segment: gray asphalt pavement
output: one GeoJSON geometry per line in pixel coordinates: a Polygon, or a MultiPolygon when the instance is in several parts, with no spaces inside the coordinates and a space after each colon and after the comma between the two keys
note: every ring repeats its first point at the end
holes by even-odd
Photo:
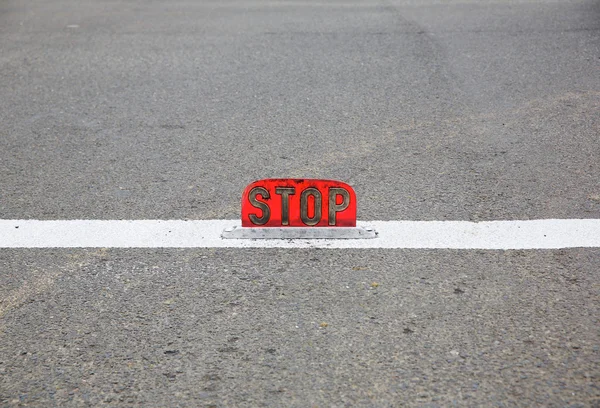
{"type": "MultiPolygon", "coordinates": [[[[241,191],[252,180],[270,177],[334,178],[348,182],[357,191],[359,220],[483,220],[600,217],[600,1],[440,1],[144,1],[0,1],[0,219],[238,219],[241,191]]],[[[145,406],[519,406],[600,407],[600,249],[589,249],[509,251],[426,250],[122,249],[0,249],[0,406],[140,405],[145,406]]]]}

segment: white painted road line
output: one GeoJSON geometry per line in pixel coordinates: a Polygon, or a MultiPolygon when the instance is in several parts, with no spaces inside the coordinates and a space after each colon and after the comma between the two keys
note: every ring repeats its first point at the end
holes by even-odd
{"type": "Polygon", "coordinates": [[[52,221],[30,220],[0,220],[0,248],[84,248],[95,247],[128,248],[207,248],[211,247],[248,248],[425,248],[437,249],[550,249],[580,247],[600,247],[600,219],[547,219],[545,220],[472,222],[462,221],[381,221],[359,222],[359,226],[372,227],[380,234],[376,239],[343,240],[249,240],[221,239],[221,233],[225,228],[240,224],[238,220],[58,220],[52,221]]]}

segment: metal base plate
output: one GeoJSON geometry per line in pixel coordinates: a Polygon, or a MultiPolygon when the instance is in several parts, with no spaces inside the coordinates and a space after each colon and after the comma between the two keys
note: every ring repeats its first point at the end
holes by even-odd
{"type": "Polygon", "coordinates": [[[224,230],[221,237],[225,239],[371,239],[377,237],[377,232],[371,228],[357,227],[311,227],[307,228],[301,227],[297,227],[279,228],[275,227],[263,228],[247,228],[236,226],[224,230]]]}

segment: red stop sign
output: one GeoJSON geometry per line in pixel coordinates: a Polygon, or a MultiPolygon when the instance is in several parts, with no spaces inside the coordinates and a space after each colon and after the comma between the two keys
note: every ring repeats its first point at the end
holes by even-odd
{"type": "Polygon", "coordinates": [[[314,179],[264,179],[252,183],[245,188],[242,199],[242,227],[356,227],[356,195],[353,189],[347,184],[339,181],[314,179]]]}

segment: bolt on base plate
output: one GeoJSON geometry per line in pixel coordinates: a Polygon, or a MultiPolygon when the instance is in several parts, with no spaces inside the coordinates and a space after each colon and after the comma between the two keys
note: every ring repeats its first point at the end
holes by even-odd
{"type": "Polygon", "coordinates": [[[365,227],[308,227],[310,228],[299,227],[277,228],[278,227],[258,228],[255,227],[249,228],[234,226],[224,230],[221,237],[225,239],[371,239],[377,237],[377,232],[371,228],[365,227]]]}

